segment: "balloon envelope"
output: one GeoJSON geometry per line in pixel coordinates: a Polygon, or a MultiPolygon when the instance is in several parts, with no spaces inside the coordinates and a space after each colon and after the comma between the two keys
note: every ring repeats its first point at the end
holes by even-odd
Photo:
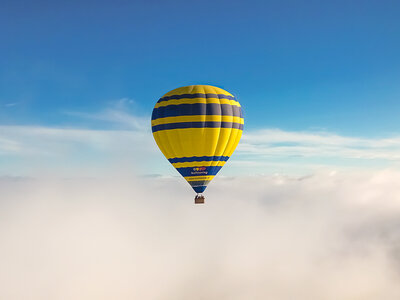
{"type": "Polygon", "coordinates": [[[230,157],[238,144],[242,134],[244,121],[240,104],[229,92],[216,87],[205,85],[193,85],[174,89],[158,100],[153,110],[151,123],[153,135],[158,146],[167,159],[188,182],[197,193],[202,193],[210,182],[230,157]]]}

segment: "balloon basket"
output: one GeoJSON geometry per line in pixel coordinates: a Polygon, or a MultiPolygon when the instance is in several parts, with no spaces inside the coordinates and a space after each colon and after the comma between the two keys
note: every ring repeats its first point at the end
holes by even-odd
{"type": "Polygon", "coordinates": [[[197,196],[196,194],[195,200],[195,204],[204,204],[205,200],[205,197],[203,195],[199,194],[197,196]]]}

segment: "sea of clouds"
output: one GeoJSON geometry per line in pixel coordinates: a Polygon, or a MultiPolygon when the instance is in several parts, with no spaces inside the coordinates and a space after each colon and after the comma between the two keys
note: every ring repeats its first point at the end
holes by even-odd
{"type": "Polygon", "coordinates": [[[33,178],[3,177],[0,182],[0,298],[9,300],[20,299],[159,299],[163,300],[202,299],[342,300],[354,299],[371,300],[400,300],[400,172],[393,170],[369,172],[323,172],[304,177],[270,176],[238,177],[216,177],[206,192],[206,205],[193,205],[193,192],[182,178],[119,176],[80,178],[33,178]]]}

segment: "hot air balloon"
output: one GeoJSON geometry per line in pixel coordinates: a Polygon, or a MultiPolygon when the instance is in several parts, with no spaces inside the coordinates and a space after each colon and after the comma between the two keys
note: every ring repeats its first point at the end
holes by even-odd
{"type": "Polygon", "coordinates": [[[222,168],[234,151],[238,144],[242,134],[244,121],[240,104],[232,94],[220,88],[207,85],[191,85],[172,90],[158,100],[153,110],[151,124],[154,138],[162,153],[191,186],[197,194],[194,203],[205,203],[203,194],[208,184],[222,168]]]}

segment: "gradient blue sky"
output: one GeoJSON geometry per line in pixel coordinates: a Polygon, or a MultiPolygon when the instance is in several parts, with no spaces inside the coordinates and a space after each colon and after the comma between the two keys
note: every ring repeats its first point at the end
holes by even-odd
{"type": "Polygon", "coordinates": [[[1,103],[0,122],[6,124],[72,125],[77,121],[62,112],[67,111],[93,111],[113,100],[123,98],[133,99],[140,114],[149,115],[156,100],[164,93],[175,87],[192,84],[208,84],[220,86],[237,95],[245,109],[247,128],[274,127],[289,130],[323,129],[349,135],[376,136],[400,132],[400,2],[396,1],[127,1],[2,1],[0,12],[0,99],[1,103]]]}
{"type": "MultiPolygon", "coordinates": [[[[42,171],[45,164],[58,170],[62,166],[96,167],[126,147],[125,156],[146,155],[156,149],[150,133],[150,115],[155,103],[163,94],[176,87],[193,84],[208,84],[222,87],[237,96],[243,106],[245,115],[245,133],[229,169],[242,174],[245,164],[249,174],[271,172],[289,173],[298,170],[306,174],[320,166],[351,166],[388,167],[400,164],[400,1],[88,1],[2,1],[0,5],[0,150],[1,174],[27,174],[34,164],[42,171]],[[136,131],[129,136],[122,130],[136,131]]],[[[170,167],[159,152],[141,160],[154,162],[154,167],[147,166],[144,173],[171,172],[170,167]]]]}

